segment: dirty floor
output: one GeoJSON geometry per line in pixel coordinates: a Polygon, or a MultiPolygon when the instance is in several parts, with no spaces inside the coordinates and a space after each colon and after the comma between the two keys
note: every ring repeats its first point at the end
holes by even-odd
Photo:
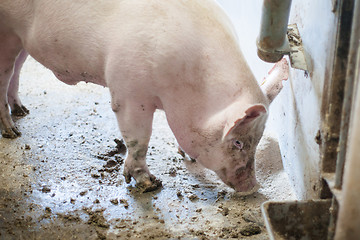
{"type": "Polygon", "coordinates": [[[257,152],[257,176],[262,187],[257,193],[246,197],[239,196],[221,182],[212,172],[201,167],[197,163],[183,157],[178,153],[175,139],[167,125],[164,112],[156,111],[152,136],[147,157],[150,171],[162,180],[163,187],[157,191],[139,194],[133,183],[126,184],[122,175],[124,156],[124,152],[121,146],[121,138],[114,115],[110,107],[108,89],[90,84],[80,83],[76,86],[69,86],[55,79],[52,73],[30,58],[24,65],[21,77],[20,95],[24,104],[30,111],[30,115],[16,120],[16,124],[22,133],[21,137],[13,140],[0,138],[0,239],[232,239],[267,239],[267,234],[260,211],[260,204],[269,199],[283,200],[295,198],[286,175],[283,171],[277,142],[268,134],[262,139],[257,152]]]}

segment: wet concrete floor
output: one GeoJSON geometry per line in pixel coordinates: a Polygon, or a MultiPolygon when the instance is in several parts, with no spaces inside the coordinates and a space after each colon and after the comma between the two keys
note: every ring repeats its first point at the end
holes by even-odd
{"type": "Polygon", "coordinates": [[[137,192],[134,182],[126,184],[122,175],[124,155],[117,150],[117,144],[114,139],[122,140],[115,117],[111,110],[108,89],[90,84],[80,83],[76,86],[69,86],[55,79],[52,73],[30,58],[24,65],[21,77],[20,96],[25,106],[31,111],[25,118],[16,119],[16,124],[22,133],[21,137],[13,140],[0,138],[0,239],[250,239],[267,239],[267,234],[260,211],[260,204],[269,199],[283,200],[295,198],[286,175],[283,171],[277,142],[267,133],[262,140],[257,151],[257,176],[262,187],[257,193],[246,197],[239,196],[219,180],[215,174],[178,154],[176,141],[167,124],[164,113],[158,110],[155,115],[153,132],[148,151],[147,161],[151,172],[162,180],[163,187],[157,191],[146,193],[137,192]]]}

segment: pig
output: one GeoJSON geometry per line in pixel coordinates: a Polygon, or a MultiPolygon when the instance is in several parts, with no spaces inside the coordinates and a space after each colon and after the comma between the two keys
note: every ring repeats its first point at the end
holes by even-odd
{"type": "MultiPolygon", "coordinates": [[[[22,103],[18,95],[19,72],[28,54],[53,72],[58,79],[68,84],[74,85],[81,81],[89,82],[108,87],[111,97],[111,107],[116,116],[121,133],[127,147],[127,154],[124,166],[124,174],[127,184],[134,178],[138,187],[150,190],[160,184],[158,179],[151,174],[146,163],[148,144],[152,131],[152,120],[155,109],[162,109],[181,149],[205,167],[214,171],[222,181],[240,193],[248,194],[257,191],[258,185],[255,175],[254,158],[256,147],[263,133],[270,102],[279,90],[277,83],[283,79],[284,70],[274,71],[273,76],[264,93],[256,81],[243,56],[233,26],[221,7],[214,0],[130,0],[102,0],[98,1],[80,0],[1,0],[0,5],[0,117],[3,137],[15,138],[21,135],[11,118],[9,108],[14,115],[25,115],[30,112],[22,103]]],[[[275,69],[281,69],[288,64],[283,62],[275,69]]]]}

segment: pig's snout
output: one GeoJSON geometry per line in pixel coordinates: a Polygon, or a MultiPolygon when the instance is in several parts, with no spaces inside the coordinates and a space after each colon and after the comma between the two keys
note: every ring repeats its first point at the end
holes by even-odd
{"type": "Polygon", "coordinates": [[[252,176],[245,180],[241,181],[235,182],[231,184],[233,188],[237,191],[239,195],[249,195],[255,193],[260,187],[260,186],[255,177],[256,176],[252,176]]]}
{"type": "Polygon", "coordinates": [[[253,193],[257,191],[260,187],[257,181],[255,175],[254,162],[255,161],[252,160],[248,161],[245,167],[241,167],[236,169],[235,172],[235,178],[229,180],[233,183],[233,188],[242,195],[248,195],[253,193]]]}
{"type": "Polygon", "coordinates": [[[253,162],[249,161],[246,166],[241,167],[229,170],[225,168],[219,171],[216,171],[217,175],[229,186],[236,190],[237,191],[239,195],[249,195],[255,192],[259,189],[260,186],[257,181],[255,175],[255,171],[253,166],[253,162]]]}

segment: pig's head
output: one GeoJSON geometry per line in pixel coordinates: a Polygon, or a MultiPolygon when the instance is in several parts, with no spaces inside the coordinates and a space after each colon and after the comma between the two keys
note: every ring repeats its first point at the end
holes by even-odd
{"type": "Polygon", "coordinates": [[[233,107],[227,109],[213,118],[204,135],[205,137],[202,150],[196,158],[201,164],[215,172],[219,176],[222,181],[242,194],[247,195],[257,191],[259,187],[255,175],[255,167],[254,159],[256,148],[263,133],[267,116],[267,112],[266,107],[262,104],[256,104],[247,106],[241,110],[235,111],[233,107]]]}

